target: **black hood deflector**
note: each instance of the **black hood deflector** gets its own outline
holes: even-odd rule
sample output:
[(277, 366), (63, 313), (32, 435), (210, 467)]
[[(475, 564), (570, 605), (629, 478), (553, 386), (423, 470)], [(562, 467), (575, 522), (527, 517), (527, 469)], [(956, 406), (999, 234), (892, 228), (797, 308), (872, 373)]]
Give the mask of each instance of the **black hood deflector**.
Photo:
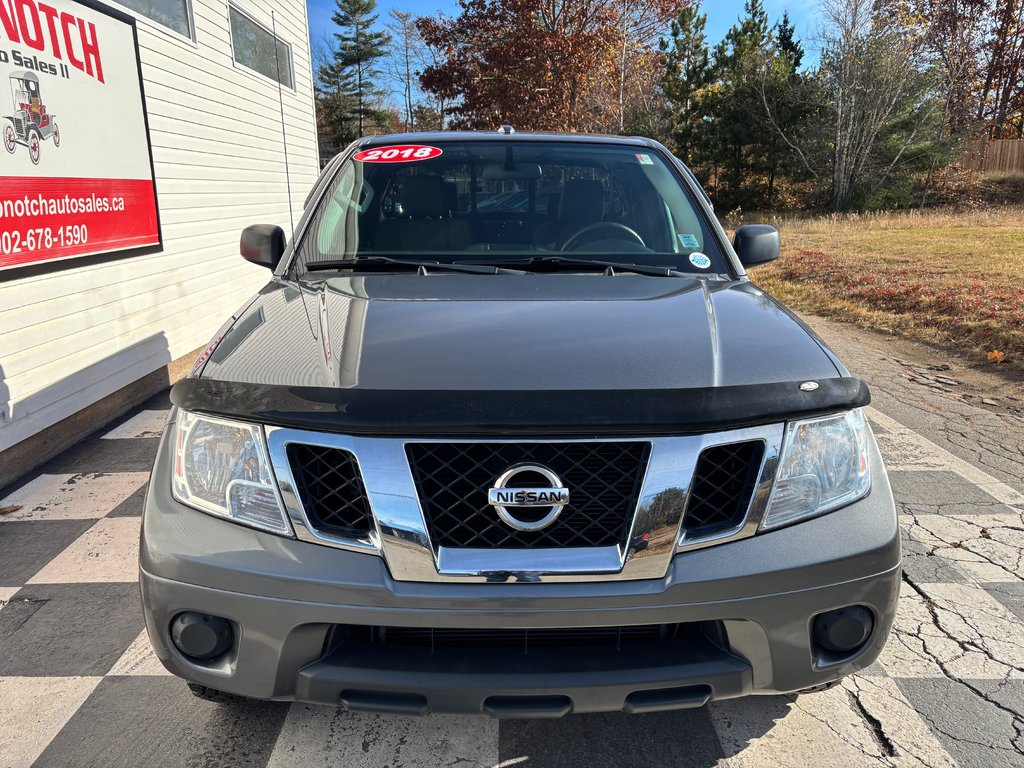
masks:
[(701, 433), (801, 418), (867, 405), (871, 400), (867, 385), (855, 377), (816, 379), (817, 389), (803, 391), (801, 381), (685, 389), (611, 390), (378, 390), (264, 385), (188, 378), (173, 386), (170, 399), (177, 406), (190, 411), (232, 417), (273, 425), (365, 436), (439, 437), (528, 435), (534, 437), (588, 435), (656, 435)]

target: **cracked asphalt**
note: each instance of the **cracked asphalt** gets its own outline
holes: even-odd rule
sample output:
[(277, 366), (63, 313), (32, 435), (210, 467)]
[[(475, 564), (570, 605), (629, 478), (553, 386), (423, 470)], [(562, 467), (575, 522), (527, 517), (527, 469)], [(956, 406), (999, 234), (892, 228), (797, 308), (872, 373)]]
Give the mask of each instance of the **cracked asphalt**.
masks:
[(904, 535), (904, 581), (894, 633), (881, 658), (870, 669), (825, 692), (712, 703), (702, 710), (639, 716), (587, 714), (554, 721), (496, 721), (479, 717), (430, 716), (419, 719), (361, 714), (304, 705), (254, 703), (229, 708), (195, 700), (153, 657), (142, 627), (134, 578), (139, 519), (149, 466), (168, 406), (164, 395), (42, 467), (18, 486), (0, 492), (0, 588), (0, 768), (19, 766), (405, 766), (714, 766), (744, 768), (884, 766), (1024, 767), (1024, 390), (1022, 377), (976, 365), (947, 353), (812, 317), (811, 324), (872, 390), (871, 420), (890, 473)]

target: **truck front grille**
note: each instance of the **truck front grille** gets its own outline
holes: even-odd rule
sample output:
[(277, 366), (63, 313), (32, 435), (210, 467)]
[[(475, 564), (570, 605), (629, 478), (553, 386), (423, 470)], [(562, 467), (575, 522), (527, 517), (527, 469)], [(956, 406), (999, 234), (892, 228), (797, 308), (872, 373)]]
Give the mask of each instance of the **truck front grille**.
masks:
[(742, 523), (746, 515), (758, 478), (766, 444), (760, 440), (755, 440), (709, 447), (702, 451), (698, 460), (683, 519), (683, 527), (688, 538), (698, 538), (734, 528)]
[[(556, 443), (416, 443), (407, 445), (407, 453), (431, 540), (435, 547), (478, 548), (606, 547), (623, 543), (629, 531), (646, 469), (651, 444), (644, 442), (592, 442)], [(540, 531), (518, 531), (503, 523), (488, 503), (487, 492), (497, 478), (511, 466), (525, 462), (543, 465), (555, 473), (569, 490), (571, 499), (555, 522)]]
[(373, 519), (363, 482), (354, 456), (346, 450), (312, 445), (289, 444), (288, 455), (300, 500), (312, 526), (321, 532), (346, 538), (362, 538), (373, 528)]

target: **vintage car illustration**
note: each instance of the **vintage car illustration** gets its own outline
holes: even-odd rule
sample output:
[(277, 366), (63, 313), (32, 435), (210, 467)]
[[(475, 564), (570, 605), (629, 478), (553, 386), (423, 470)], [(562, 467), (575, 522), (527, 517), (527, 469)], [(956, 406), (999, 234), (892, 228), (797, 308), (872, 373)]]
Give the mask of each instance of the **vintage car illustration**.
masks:
[(41, 152), (41, 142), (52, 137), (55, 148), (60, 146), (60, 131), (55, 116), (49, 113), (41, 100), (39, 78), (35, 73), (27, 72), (13, 72), (10, 77), (15, 110), (13, 114), (4, 116), (8, 123), (3, 126), (3, 140), (7, 152), (13, 154), (19, 144), (27, 147), (33, 164), (38, 164)]

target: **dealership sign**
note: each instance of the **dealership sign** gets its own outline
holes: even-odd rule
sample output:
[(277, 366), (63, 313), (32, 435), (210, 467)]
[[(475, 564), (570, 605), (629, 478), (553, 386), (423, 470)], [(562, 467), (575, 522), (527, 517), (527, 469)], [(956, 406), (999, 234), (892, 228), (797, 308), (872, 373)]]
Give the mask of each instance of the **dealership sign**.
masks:
[(129, 16), (88, 3), (65, 0), (0, 0), (0, 199), (0, 269), (66, 258), (157, 245), (161, 242), (154, 181), (134, 22)]

